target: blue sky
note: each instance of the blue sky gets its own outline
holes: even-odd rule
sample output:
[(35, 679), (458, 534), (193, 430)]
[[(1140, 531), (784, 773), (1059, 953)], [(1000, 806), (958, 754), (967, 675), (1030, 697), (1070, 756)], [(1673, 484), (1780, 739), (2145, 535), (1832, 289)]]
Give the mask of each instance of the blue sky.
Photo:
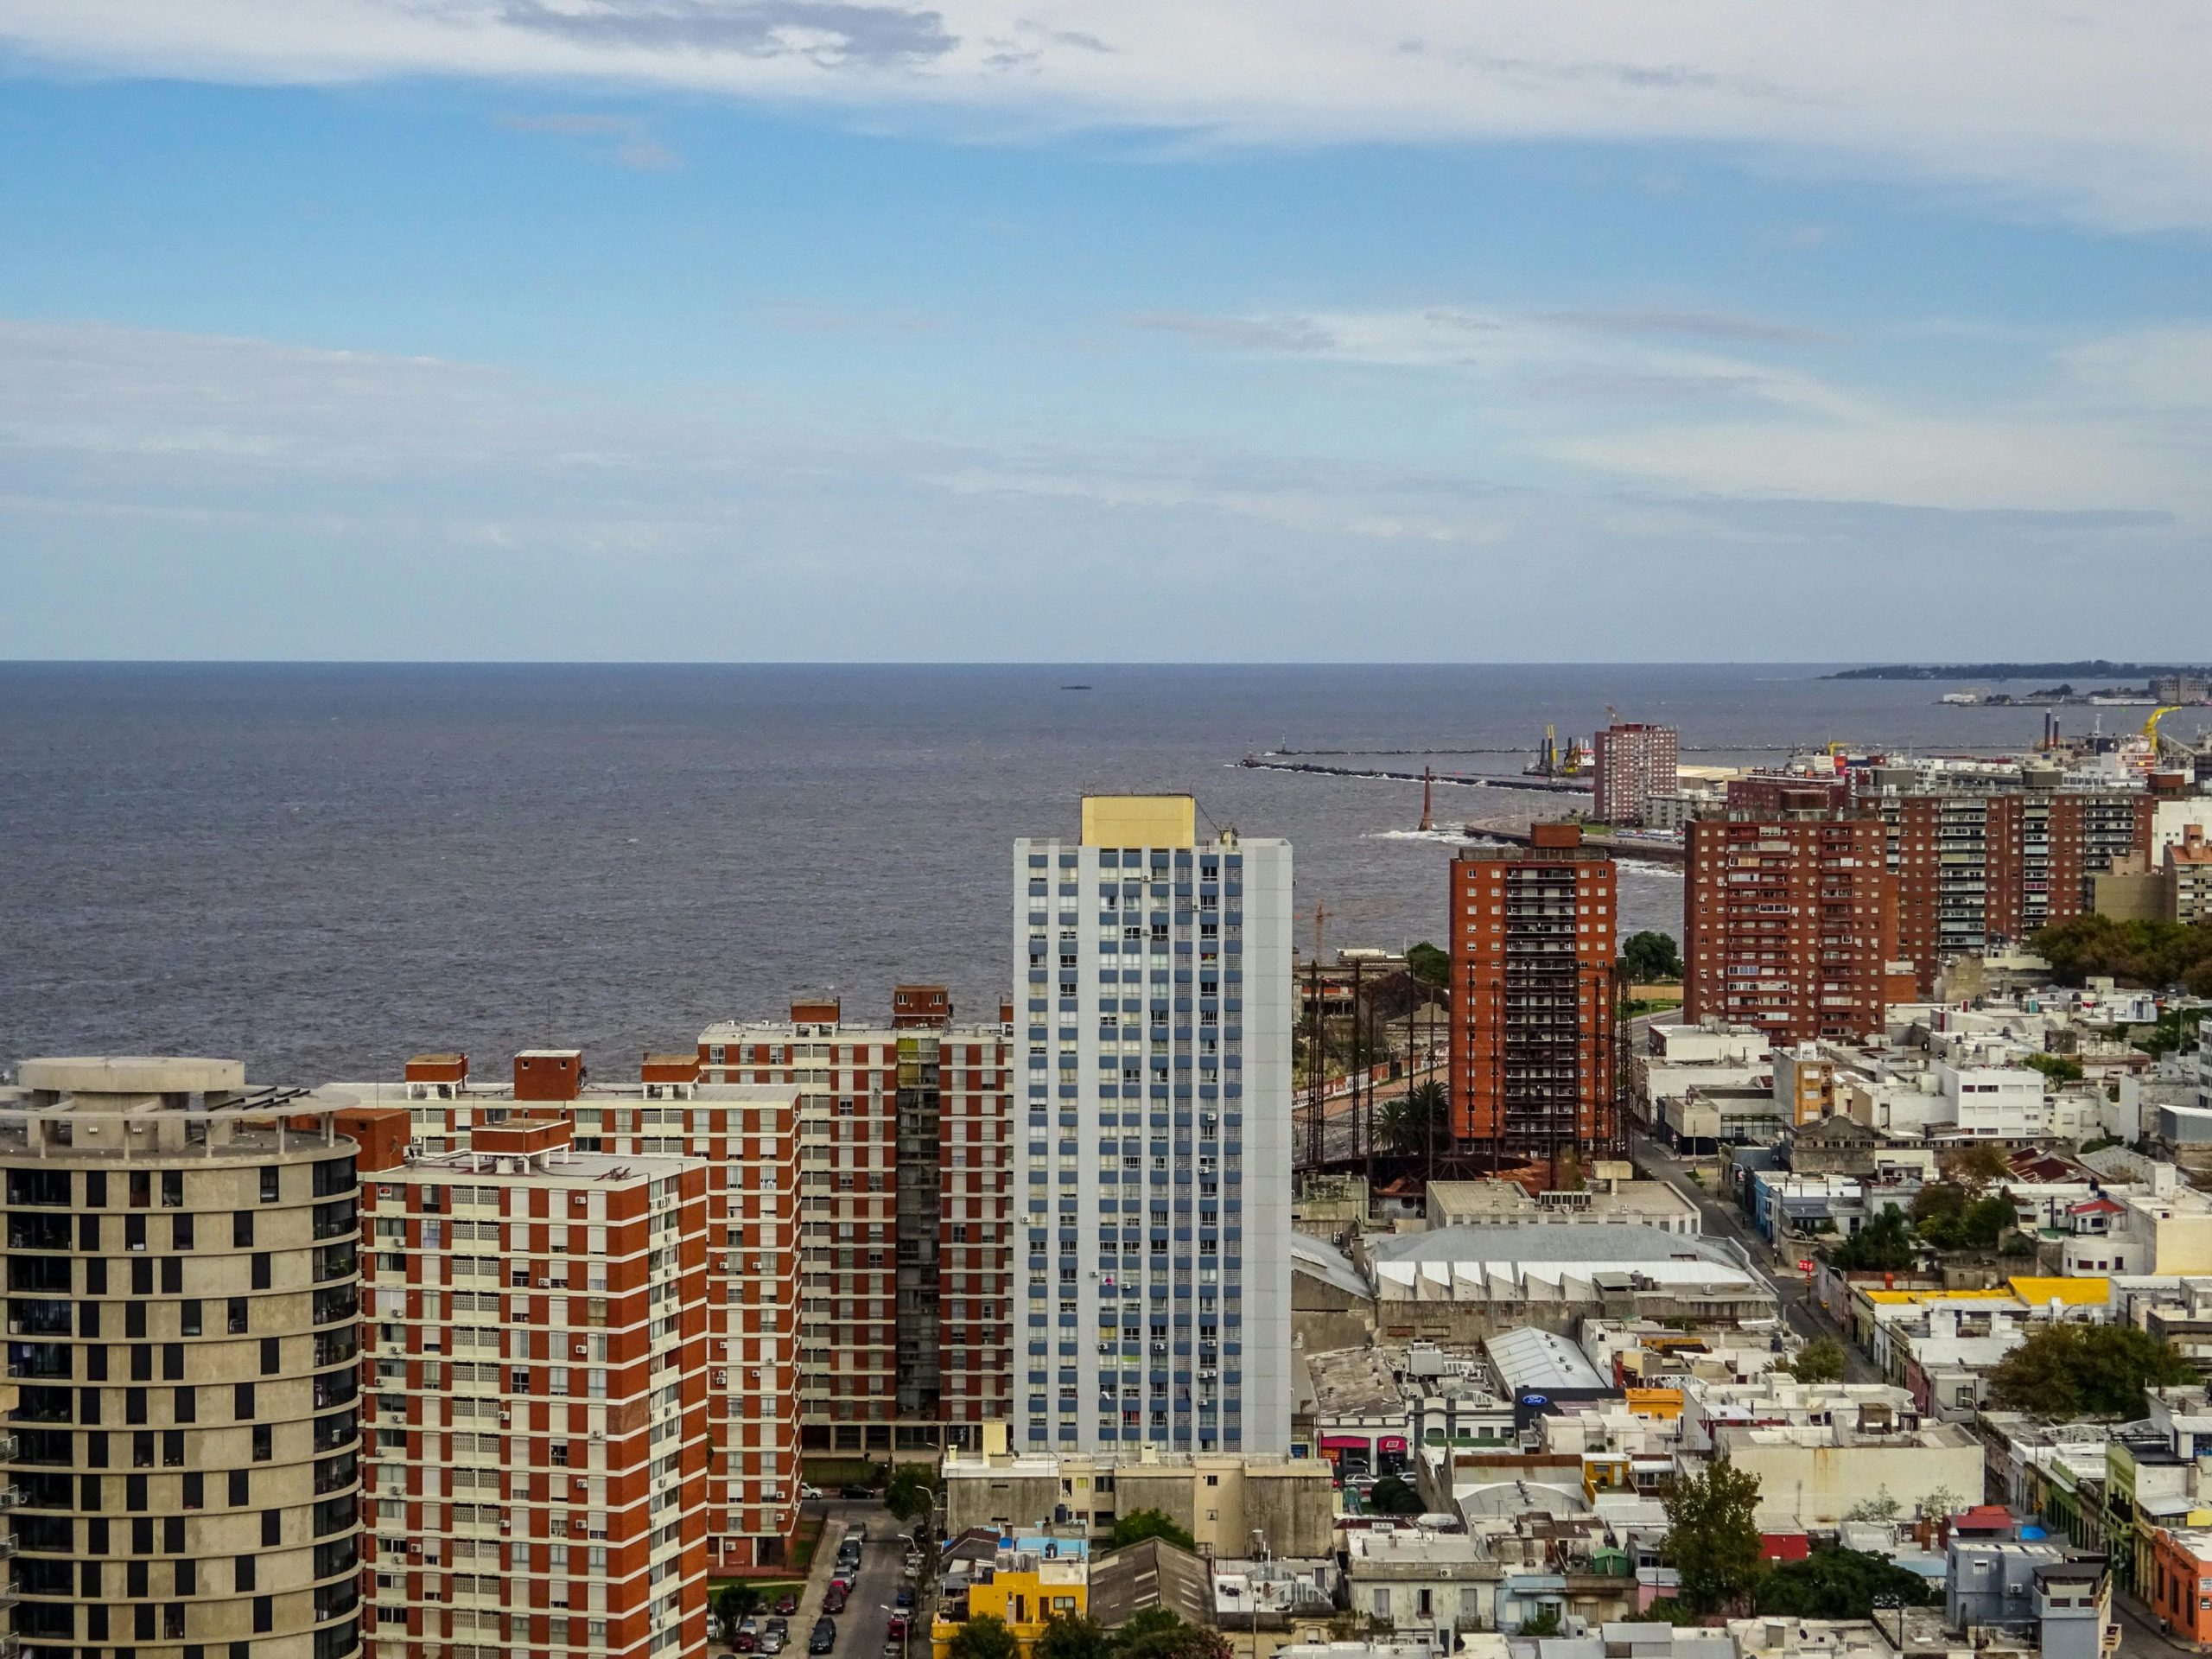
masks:
[(2212, 504), (2212, 124), (2196, 85), (2212, 35), (2189, 6), (2145, 3), (2120, 21), (2060, 3), (1751, 7), (1701, 0), (1654, 16), (1592, 4), (951, 3), (936, 9), (790, 0), (19, 0), (0, 10), (0, 655), (292, 658), (1816, 659), (2200, 654)]

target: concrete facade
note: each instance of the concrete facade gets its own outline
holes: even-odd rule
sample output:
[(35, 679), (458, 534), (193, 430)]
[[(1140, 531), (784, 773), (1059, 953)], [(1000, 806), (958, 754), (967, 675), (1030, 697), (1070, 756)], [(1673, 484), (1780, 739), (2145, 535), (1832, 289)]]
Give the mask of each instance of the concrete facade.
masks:
[(181, 1659), (220, 1649), (241, 1659), (340, 1659), (359, 1649), (359, 1312), (355, 1145), (335, 1132), (332, 1098), (248, 1087), (237, 1062), (130, 1058), (23, 1061), (17, 1088), (0, 1090), (0, 1179), (6, 1185), (10, 1376), (20, 1388), (7, 1480), (21, 1507), (15, 1522), (15, 1631), (34, 1653), (126, 1649), (149, 1659)]
[(1192, 797), (1086, 797), (1080, 839), (1022, 838), (1013, 848), (1015, 1086), (1012, 1421), (1024, 1451), (1109, 1452), (1142, 1445), (1175, 1452), (1287, 1451), (1291, 1413), (1291, 847), (1284, 841), (1236, 836), (1198, 842)]

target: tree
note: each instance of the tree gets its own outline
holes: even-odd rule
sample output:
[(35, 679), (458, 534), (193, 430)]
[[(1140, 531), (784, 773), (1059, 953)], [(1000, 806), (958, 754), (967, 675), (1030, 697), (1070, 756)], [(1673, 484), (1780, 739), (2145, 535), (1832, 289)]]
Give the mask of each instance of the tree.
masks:
[(1414, 979), (1420, 982), (1440, 987), (1449, 986), (1451, 976), (1449, 955), (1444, 950), (1426, 940), (1409, 946), (1406, 952), (1407, 967)]
[(1538, 1613), (1522, 1622), (1517, 1633), (1523, 1637), (1554, 1637), (1563, 1635), (1559, 1606), (1547, 1604)]
[(2031, 940), (2031, 948), (2050, 963), (2054, 975), (2062, 983), (2078, 985), (2092, 976), (2107, 975), (2126, 985), (2156, 988), (2188, 984), (2212, 962), (2212, 926), (2141, 919), (2122, 921), (2091, 912), (2039, 931)]
[(1097, 1621), (1085, 1613), (1051, 1618), (1033, 1644), (1033, 1659), (1111, 1659), (1114, 1640)]
[(2006, 1179), (2012, 1173), (2002, 1151), (1992, 1144), (1980, 1143), (1959, 1147), (1942, 1155), (1939, 1164), (1944, 1180), (1971, 1196), (1978, 1196), (1989, 1185)]
[(1004, 1621), (994, 1614), (975, 1614), (963, 1624), (950, 1643), (950, 1659), (1021, 1659), (1019, 1643)]
[(1828, 1259), (1833, 1266), (1843, 1271), (1900, 1271), (1914, 1266), (1919, 1253), (1910, 1226), (1902, 1213), (1894, 1209), (1886, 1209), (1829, 1251)]
[(1154, 1606), (1137, 1614), (1116, 1632), (1113, 1649), (1114, 1659), (1231, 1659), (1230, 1645), (1213, 1629), (1185, 1623), (1170, 1609)]
[(910, 1524), (926, 1518), (935, 1510), (935, 1489), (921, 1465), (909, 1463), (898, 1465), (892, 1471), (885, 1488), (884, 1501), (892, 1516)]
[(1390, 1151), (1410, 1155), (1424, 1153), (1433, 1145), (1451, 1141), (1447, 1093), (1445, 1085), (1433, 1078), (1412, 1085), (1406, 1093), (1383, 1102), (1378, 1116), (1378, 1138)]
[(1902, 1511), (1902, 1504), (1885, 1487), (1879, 1489), (1878, 1497), (1856, 1503), (1845, 1512), (1843, 1518), (1846, 1522), (1892, 1522)]
[(1840, 1344), (1833, 1338), (1822, 1336), (1808, 1342), (1791, 1360), (1788, 1368), (1795, 1377), (1804, 1382), (1824, 1382), (1840, 1381), (1846, 1372), (1846, 1355)]
[(1807, 1559), (1779, 1564), (1764, 1573), (1757, 1586), (1756, 1611), (1762, 1615), (1836, 1619), (1867, 1619), (1877, 1597), (1896, 1596), (1903, 1605), (1921, 1605), (1929, 1600), (1930, 1592), (1925, 1580), (1879, 1555), (1834, 1547), (1816, 1548)]
[(1368, 1504), (1376, 1513), (1396, 1516), (1419, 1515), (1426, 1507), (1417, 1492), (1397, 1475), (1387, 1475), (1377, 1480), (1367, 1497)]
[(1187, 1551), (1195, 1551), (1196, 1545), (1192, 1534), (1166, 1514), (1155, 1509), (1143, 1509), (1117, 1516), (1109, 1541), (1109, 1549), (1120, 1549), (1150, 1538), (1161, 1538)]
[(2043, 1073), (2055, 1084), (2081, 1082), (2085, 1075), (2082, 1062), (2075, 1056), (2037, 1052), (2024, 1057), (2023, 1064)]
[(759, 1592), (749, 1586), (725, 1583), (714, 1594), (712, 1610), (726, 1642), (734, 1642), (739, 1624), (759, 1606)]
[(2195, 1370), (2168, 1343), (2133, 1326), (2050, 1323), (2039, 1325), (1989, 1373), (1990, 1398), (1999, 1407), (2056, 1419), (2105, 1414), (2139, 1419), (2148, 1412), (2145, 1389), (2194, 1381)]
[(1680, 982), (1684, 976), (1684, 968), (1675, 940), (1666, 933), (1655, 931), (1642, 931), (1632, 935), (1622, 944), (1619, 960), (1620, 972), (1630, 984)]
[(1724, 1457), (1715, 1459), (1703, 1473), (1678, 1478), (1664, 1501), (1670, 1528), (1663, 1545), (1680, 1577), (1679, 1599), (1693, 1612), (1704, 1615), (1739, 1608), (1749, 1599), (1758, 1576), (1762, 1541), (1755, 1521), (1760, 1481)]

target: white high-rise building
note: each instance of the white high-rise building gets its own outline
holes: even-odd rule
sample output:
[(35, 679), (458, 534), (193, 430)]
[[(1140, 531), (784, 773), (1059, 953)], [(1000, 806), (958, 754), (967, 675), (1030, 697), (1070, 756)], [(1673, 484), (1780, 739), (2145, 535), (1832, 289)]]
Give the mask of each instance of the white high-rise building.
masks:
[(1166, 1452), (1286, 1452), (1291, 1410), (1292, 849), (1281, 839), (1197, 839), (1195, 804), (1190, 796), (1086, 797), (1079, 841), (1022, 838), (1014, 844), (1013, 1441), (1017, 1447), (1109, 1453), (1145, 1445)]

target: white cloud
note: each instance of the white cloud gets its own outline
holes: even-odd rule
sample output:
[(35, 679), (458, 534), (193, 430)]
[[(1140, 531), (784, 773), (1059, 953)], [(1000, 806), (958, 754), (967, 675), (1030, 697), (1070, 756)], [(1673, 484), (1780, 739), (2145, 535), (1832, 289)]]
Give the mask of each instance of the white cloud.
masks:
[[(1521, 315), (1455, 305), (1392, 311), (1274, 313), (1252, 317), (1138, 319), (1146, 327), (1171, 328), (1202, 348), (1313, 363), (1461, 375), (1480, 389), (1478, 404), (1526, 455), (1554, 458), (1616, 480), (1747, 499), (1777, 498), (1980, 511), (2149, 511), (2212, 524), (2212, 481), (2202, 462), (2212, 432), (2212, 327), (2179, 326), (2085, 340), (2037, 355), (2022, 345), (2023, 365), (2042, 372), (2031, 393), (1977, 402), (1962, 391), (1942, 407), (1847, 385), (1837, 371), (1776, 360), (1777, 353), (1855, 362), (1827, 335), (1757, 318), (1649, 309)], [(1676, 343), (1682, 337), (1738, 347), (1727, 353)]]
[(1687, 0), (1652, 6), (1601, 0), (1376, 0), (1357, 7), (1323, 0), (12, 0), (0, 18), (0, 38), (73, 66), (250, 80), (332, 81), (415, 73), (675, 86), (753, 97), (903, 106), (1052, 126), (1129, 123), (1250, 143), (1541, 137), (1693, 140), (1763, 147), (1979, 187), (2125, 227), (2212, 225), (2212, 108), (2202, 88), (2212, 50), (2212, 14), (2196, 0)]
[[(1921, 656), (1959, 643), (1926, 631), (1970, 603), (1991, 654), (2060, 650), (2100, 623), (2114, 649), (2178, 652), (2212, 580), (2199, 529), (2166, 520), (2171, 479), (2111, 428), (2101, 448), (2081, 442), (2088, 416), (2020, 434), (1988, 416), (1948, 425), (1850, 397), (1757, 403), (1767, 418), (1719, 431), (1688, 425), (1606, 435), (1577, 489), (1495, 486), (1466, 467), (1412, 472), (1329, 454), (1211, 453), (1184, 440), (1057, 446), (815, 429), (785, 407), (715, 391), (650, 404), (465, 364), (94, 326), (0, 322), (0, 655), (917, 658), (1541, 659), (1571, 654), (1629, 660), (1741, 656), (1748, 636), (1771, 657)], [(1423, 355), (1423, 324), (1380, 317), (1359, 328), (1301, 322), (1300, 334), (1373, 342), (1424, 377), (1470, 377), (1499, 397), (1499, 447), (1570, 442), (1504, 398), (1511, 376)], [(2113, 398), (2156, 364), (2157, 341), (2078, 346), (2056, 384)], [(1498, 316), (1511, 373), (1541, 372), (1550, 330), (1632, 353), (1642, 336)], [(1897, 601), (1856, 619), (1853, 651), (1837, 651), (1822, 596), (1840, 560)], [(2141, 582), (2078, 582), (2100, 557), (2121, 562)], [(2021, 507), (2117, 503), (2137, 510), (2052, 516)], [(1879, 503), (1985, 504), (2004, 512), (1940, 513)], [(1188, 601), (1160, 610), (1132, 599), (1165, 585)], [(2136, 597), (2149, 584), (2171, 601), (2146, 619)]]

